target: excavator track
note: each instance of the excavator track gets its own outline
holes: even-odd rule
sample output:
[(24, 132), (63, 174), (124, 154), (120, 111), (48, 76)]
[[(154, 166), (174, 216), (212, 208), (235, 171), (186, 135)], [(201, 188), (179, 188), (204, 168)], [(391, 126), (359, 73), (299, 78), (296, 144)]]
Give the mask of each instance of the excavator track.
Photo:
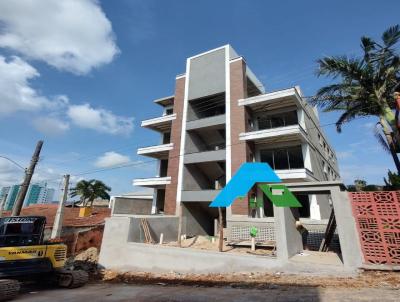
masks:
[(82, 270), (59, 270), (61, 271), (57, 272), (58, 278), (58, 284), (60, 287), (69, 288), (76, 288), (80, 287), (84, 285), (88, 282), (88, 273)]
[(0, 301), (6, 301), (10, 300), (14, 298), (19, 294), (20, 286), (19, 282), (17, 280), (9, 279), (0, 279)]

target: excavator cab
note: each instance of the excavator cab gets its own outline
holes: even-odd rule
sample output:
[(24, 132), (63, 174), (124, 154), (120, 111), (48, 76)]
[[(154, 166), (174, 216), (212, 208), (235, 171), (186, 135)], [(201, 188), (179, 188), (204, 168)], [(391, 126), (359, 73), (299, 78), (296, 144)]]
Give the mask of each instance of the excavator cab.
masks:
[(80, 271), (68, 270), (64, 268), (67, 252), (67, 245), (57, 242), (45, 242), (44, 237), (44, 233), (46, 222), (46, 218), (41, 216), (14, 216), (9, 217), (0, 218), (0, 301), (12, 298), (18, 294), (21, 281), (30, 280), (48, 280), (53, 281), (62, 287), (73, 288), (79, 287), (87, 283), (88, 279), (88, 274), (84, 271)]
[(38, 245), (43, 244), (44, 230), (46, 223), (46, 218), (39, 216), (31, 216), (29, 217), (10, 217), (0, 218), (0, 247), (23, 246)]

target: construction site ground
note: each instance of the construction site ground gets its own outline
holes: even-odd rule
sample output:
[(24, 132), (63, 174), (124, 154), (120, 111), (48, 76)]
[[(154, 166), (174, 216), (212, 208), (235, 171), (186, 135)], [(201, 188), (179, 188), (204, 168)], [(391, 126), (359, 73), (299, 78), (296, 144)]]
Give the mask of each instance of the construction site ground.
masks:
[(76, 289), (44, 289), (31, 291), (27, 290), (14, 301), (33, 301), (50, 302), (59, 301), (63, 302), (82, 301), (119, 301), (154, 302), (158, 301), (195, 302), (205, 301), (209, 302), (216, 301), (242, 302), (275, 301), (330, 301), (399, 301), (400, 290), (387, 286), (377, 287), (351, 287), (346, 286), (342, 287), (328, 286), (324, 287), (312, 286), (304, 286), (288, 284), (277, 284), (269, 282), (259, 288), (255, 287), (247, 287), (235, 284), (220, 286), (207, 286), (198, 284), (189, 286), (177, 285), (167, 285), (163, 283), (148, 285), (133, 284), (121, 282), (116, 283), (102, 282), (88, 284), (84, 287)]
[[(255, 251), (250, 251), (250, 241), (246, 242), (247, 241), (227, 243), (225, 240), (223, 243), (223, 252), (236, 253), (244, 253), (260, 255), (274, 257), (274, 249), (273, 245), (265, 245), (257, 244)], [(204, 250), (209, 250), (218, 251), (218, 238), (214, 238), (209, 236), (195, 236), (197, 237), (188, 238), (181, 241), (181, 248), (188, 248)], [(172, 246), (176, 247), (179, 246), (178, 242), (169, 242), (163, 244), (167, 246)]]
[(90, 299), (94, 301), (250, 301), (391, 301), (399, 301), (400, 293), (400, 272), (378, 271), (361, 271), (356, 275), (342, 277), (310, 274), (289, 274), (281, 272), (269, 273), (253, 273), (211, 274), (198, 275), (194, 274), (181, 274), (173, 271), (162, 274), (155, 274), (144, 272), (137, 272), (121, 273), (114, 271), (96, 269), (97, 259), (97, 249), (90, 249), (70, 260), (70, 265), (85, 269), (91, 273), (91, 282), (83, 288), (69, 290), (50, 288), (24, 287), (22, 293), (16, 301), (86, 301)]

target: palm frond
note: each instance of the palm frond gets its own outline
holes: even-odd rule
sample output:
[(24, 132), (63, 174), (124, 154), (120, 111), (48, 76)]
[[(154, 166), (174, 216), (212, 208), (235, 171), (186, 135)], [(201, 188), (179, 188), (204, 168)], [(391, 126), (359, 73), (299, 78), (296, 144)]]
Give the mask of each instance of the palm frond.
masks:
[(387, 49), (388, 48), (389, 48), (398, 42), (400, 38), (400, 27), (399, 25), (395, 25), (395, 26), (390, 27), (383, 33), (382, 38), (383, 41)]
[(379, 122), (375, 125), (374, 130), (374, 134), (375, 138), (376, 138), (383, 149), (384, 150), (388, 153), (390, 154), (390, 148), (385, 138), (382, 134), (381, 129), (381, 125)]

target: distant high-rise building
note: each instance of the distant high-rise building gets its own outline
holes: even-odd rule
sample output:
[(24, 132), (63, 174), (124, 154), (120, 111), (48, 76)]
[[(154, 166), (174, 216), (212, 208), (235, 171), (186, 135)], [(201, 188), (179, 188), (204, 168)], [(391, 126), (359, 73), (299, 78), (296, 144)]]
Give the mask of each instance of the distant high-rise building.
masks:
[(51, 202), (53, 199), (55, 190), (47, 187), (47, 183), (43, 183), (45, 184), (34, 184), (30, 185), (27, 195), (24, 201), (24, 206), (28, 206), (34, 204), (41, 204)]
[(14, 186), (2, 188), (4, 189), (5, 193), (7, 191), (6, 195), (7, 194), (8, 194), (4, 205), (3, 208), (4, 210), (8, 211), (12, 210), (20, 188), (20, 185), (12, 185)]
[(42, 189), (41, 194), (39, 197), (39, 203), (51, 203), (54, 199), (54, 197), (55, 189), (44, 187), (46, 188)]
[[(24, 200), (23, 207), (25, 207), (34, 204), (39, 204), (48, 203), (52, 202), (54, 197), (55, 189), (47, 187), (47, 183), (42, 184), (31, 184), (28, 189), (27, 194)], [(5, 201), (3, 205), (3, 210), (8, 211), (12, 210), (18, 194), (21, 185), (12, 185), (14, 186), (3, 187), (0, 191), (0, 204), (5, 197)]]
[(5, 209), (5, 200), (7, 197), (10, 190), (10, 187), (2, 187), (0, 191), (0, 208)]

